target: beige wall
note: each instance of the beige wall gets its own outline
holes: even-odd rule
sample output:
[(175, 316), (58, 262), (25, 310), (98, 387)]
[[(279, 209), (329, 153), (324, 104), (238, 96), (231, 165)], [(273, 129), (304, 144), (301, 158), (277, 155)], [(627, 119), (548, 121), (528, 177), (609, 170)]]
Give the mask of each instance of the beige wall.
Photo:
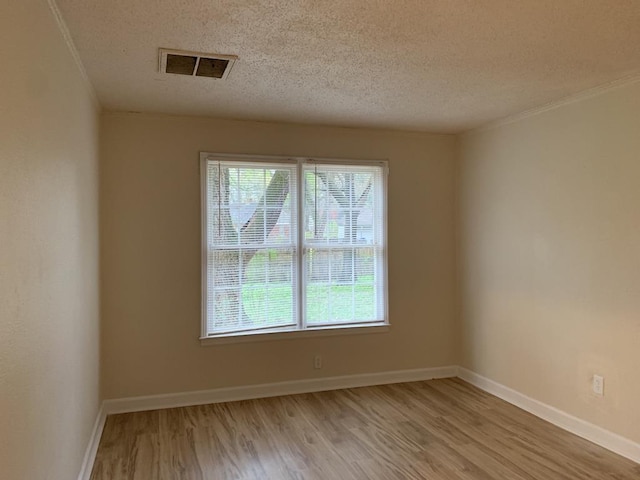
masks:
[[(102, 248), (103, 350), (103, 387), (107, 398), (174, 392), (318, 377), (455, 364), (453, 353), (454, 330), (453, 227), (454, 136), (212, 120), (203, 118), (123, 114), (105, 114), (102, 123)], [(388, 158), (390, 162), (389, 208), (390, 316), (392, 325), (390, 333), (275, 341), (202, 347), (198, 340), (200, 328), (200, 222), (199, 151), (350, 158)], [(313, 370), (312, 357), (317, 353), (324, 356), (323, 370)]]
[(77, 477), (99, 405), (98, 247), (97, 195), (98, 113), (45, 0), (2, 2), (0, 9), (0, 43), (3, 47), (0, 86), (0, 476), (4, 480), (70, 479)]
[[(631, 439), (640, 442), (640, 200), (640, 84), (635, 84), (493, 129), (467, 134), (461, 140), (460, 191), (460, 245), (463, 365), (534, 398)], [(590, 379), (595, 372), (605, 377), (605, 397), (596, 397), (591, 392)]]

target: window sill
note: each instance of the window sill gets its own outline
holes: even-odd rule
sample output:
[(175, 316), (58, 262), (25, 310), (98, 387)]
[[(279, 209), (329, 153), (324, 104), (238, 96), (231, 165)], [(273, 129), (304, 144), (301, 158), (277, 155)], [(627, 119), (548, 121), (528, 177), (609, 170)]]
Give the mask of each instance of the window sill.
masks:
[(244, 343), (264, 341), (283, 340), (332, 336), (383, 333), (389, 332), (390, 327), (389, 324), (370, 324), (372, 325), (344, 326), (336, 326), (312, 328), (304, 330), (282, 330), (272, 331), (233, 333), (207, 337), (201, 337), (200, 342), (202, 346), (238, 343)]

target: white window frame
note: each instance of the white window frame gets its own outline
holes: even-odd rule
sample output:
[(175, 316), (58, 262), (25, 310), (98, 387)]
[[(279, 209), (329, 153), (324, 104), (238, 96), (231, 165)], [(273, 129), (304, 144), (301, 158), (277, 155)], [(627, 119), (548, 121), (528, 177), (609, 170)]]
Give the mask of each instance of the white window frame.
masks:
[[(381, 333), (389, 331), (388, 265), (388, 237), (387, 233), (388, 219), (388, 160), (360, 160), (252, 155), (227, 154), (200, 152), (201, 210), (201, 330), (200, 340), (202, 345), (212, 345), (224, 343), (234, 343), (307, 337), (312, 336), (328, 336), (367, 333)], [(382, 268), (383, 320), (376, 322), (367, 322), (314, 326), (306, 325), (304, 308), (306, 283), (304, 269), (304, 254), (305, 256), (302, 200), (298, 201), (297, 209), (298, 221), (298, 232), (295, 267), (298, 273), (297, 296), (298, 309), (295, 327), (277, 327), (235, 332), (210, 334), (207, 327), (208, 313), (207, 309), (208, 281), (207, 274), (208, 250), (207, 227), (208, 215), (207, 166), (210, 161), (227, 162), (231, 161), (259, 163), (288, 163), (297, 165), (297, 189), (299, 199), (304, 198), (304, 165), (369, 166), (382, 167), (382, 190), (383, 194), (381, 235), (383, 244), (381, 256)]]

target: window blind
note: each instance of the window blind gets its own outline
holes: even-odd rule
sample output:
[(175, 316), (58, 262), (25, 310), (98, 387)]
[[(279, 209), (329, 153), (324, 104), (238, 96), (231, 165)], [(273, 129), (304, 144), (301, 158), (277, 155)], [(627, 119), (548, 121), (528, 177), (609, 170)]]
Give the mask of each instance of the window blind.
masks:
[(222, 333), (297, 325), (297, 217), (296, 166), (292, 164), (207, 161), (207, 292), (207, 333)]
[(384, 244), (383, 177), (383, 166), (345, 166), (326, 164), (309, 164), (304, 166), (304, 281), (305, 313), (306, 323), (311, 326), (380, 322), (385, 320)]

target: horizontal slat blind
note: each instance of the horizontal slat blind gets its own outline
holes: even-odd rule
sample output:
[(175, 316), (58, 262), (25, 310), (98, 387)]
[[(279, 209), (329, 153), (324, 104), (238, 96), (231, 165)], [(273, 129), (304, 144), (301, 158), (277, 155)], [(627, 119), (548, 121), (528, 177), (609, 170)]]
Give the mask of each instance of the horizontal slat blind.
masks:
[(385, 288), (384, 265), (385, 234), (384, 223), (384, 167), (375, 165), (349, 166), (315, 163), (305, 165), (303, 169), (304, 205), (304, 307), (306, 324), (310, 326), (357, 324), (385, 321)]
[(297, 265), (297, 166), (289, 163), (273, 163), (206, 160), (206, 244), (207, 252), (206, 331), (207, 335), (297, 325), (298, 270)]

